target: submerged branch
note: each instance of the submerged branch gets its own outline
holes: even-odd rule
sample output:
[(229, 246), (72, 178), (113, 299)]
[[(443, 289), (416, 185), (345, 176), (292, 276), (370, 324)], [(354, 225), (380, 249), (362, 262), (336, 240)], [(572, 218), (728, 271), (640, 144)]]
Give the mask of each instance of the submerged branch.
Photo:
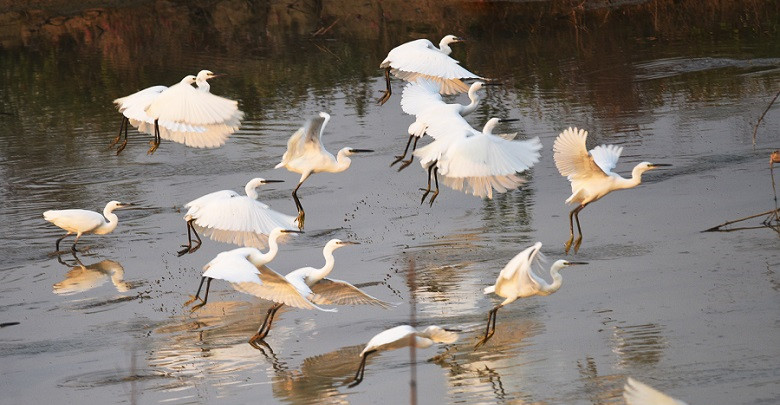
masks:
[(718, 232), (731, 231), (729, 230), (725, 230), (719, 229), (725, 226), (750, 219), (763, 216), (768, 216), (766, 220), (763, 222), (764, 226), (773, 227), (771, 224), (772, 220), (777, 221), (780, 210), (776, 209), (774, 209), (761, 213), (752, 215), (742, 218), (725, 222), (721, 224), (711, 228), (701, 231), (702, 232)]
[(752, 142), (754, 147), (755, 147), (756, 141), (756, 136), (758, 128), (760, 124), (764, 117), (778, 97), (779, 95), (780, 97), (780, 91), (778, 91), (767, 107), (761, 115), (755, 125), (754, 129)]

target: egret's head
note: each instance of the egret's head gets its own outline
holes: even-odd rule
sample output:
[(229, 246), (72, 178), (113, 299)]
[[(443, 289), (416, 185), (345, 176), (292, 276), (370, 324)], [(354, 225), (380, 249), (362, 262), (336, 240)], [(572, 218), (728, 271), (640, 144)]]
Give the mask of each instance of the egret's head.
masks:
[(447, 44), (451, 43), (462, 42), (465, 40), (463, 38), (455, 36), (456, 35), (446, 35), (441, 41), (441, 43)]
[(205, 81), (222, 76), (224, 75), (222, 74), (215, 74), (209, 70), (201, 70), (198, 74), (196, 78), (197, 81)]
[(181, 83), (190, 84), (190, 85), (195, 83), (197, 80), (196, 76), (192, 75), (186, 75), (181, 81)]
[(458, 334), (453, 331), (450, 331), (435, 325), (434, 325), (428, 327), (420, 334), (428, 337), (432, 340), (436, 342), (449, 344), (455, 342), (458, 338)]
[(250, 186), (251, 188), (255, 188), (261, 185), (267, 184), (270, 183), (276, 183), (285, 182), (282, 180), (273, 180), (261, 178), (257, 177), (259, 178), (254, 178), (248, 182), (247, 186)]
[(125, 203), (117, 201), (113, 200), (115, 201), (111, 201), (106, 205), (105, 209), (108, 211), (112, 211), (118, 209), (134, 206), (136, 204), (130, 203)]

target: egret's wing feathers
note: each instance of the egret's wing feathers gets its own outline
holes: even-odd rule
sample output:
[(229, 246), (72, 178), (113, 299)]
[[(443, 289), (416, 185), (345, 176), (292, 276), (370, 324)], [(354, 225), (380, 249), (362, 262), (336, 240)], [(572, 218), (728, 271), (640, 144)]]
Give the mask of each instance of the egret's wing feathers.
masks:
[(561, 175), (573, 179), (584, 178), (596, 175), (607, 175), (594, 161), (588, 152), (586, 146), (587, 131), (580, 129), (570, 127), (562, 132), (556, 139), (553, 146), (555, 163)]
[(624, 393), (623, 395), (627, 405), (687, 405), (685, 402), (678, 400), (659, 391), (630, 377), (629, 377), (624, 387)]
[(382, 62), (381, 67), (391, 67), (394, 74), (403, 80), (411, 82), (424, 78), (438, 82), (440, 86), (440, 91), (445, 94), (454, 94), (458, 92), (464, 92), (468, 90), (468, 85), (457, 79), (470, 78), (477, 79), (481, 77), (461, 67), (458, 61), (441, 52), (428, 40), (422, 39), (400, 45), (389, 52), (387, 58)]
[(268, 234), (277, 227), (293, 229), (295, 218), (275, 211), (263, 203), (245, 196), (233, 196), (235, 197), (213, 200), (191, 215), (198, 230), (213, 240), (244, 246), (249, 246), (263, 249), (268, 244)]
[(440, 88), (438, 84), (426, 79), (418, 79), (416, 82), (408, 83), (403, 90), (400, 104), (403, 111), (408, 114), (413, 115), (417, 115), (434, 105), (441, 104), (445, 104), (439, 92)]
[(314, 294), (310, 301), (320, 305), (375, 305), (386, 309), (394, 305), (390, 303), (385, 302), (367, 294), (349, 283), (344, 281), (325, 278), (310, 287)]
[(316, 305), (303, 296), (294, 285), (287, 280), (287, 279), (266, 266), (260, 266), (259, 270), (262, 285), (257, 285), (241, 286), (247, 290), (244, 291), (257, 297), (294, 307), (306, 309), (316, 309), (324, 311), (334, 312), (334, 309), (325, 309)]
[(164, 91), (145, 109), (146, 113), (153, 118), (196, 125), (219, 124), (235, 121), (237, 117), (243, 118), (243, 113), (238, 110), (237, 102), (206, 92), (197, 90), (189, 84), (179, 83)]
[(247, 260), (245, 256), (238, 254), (234, 251), (227, 251), (219, 254), (204, 266), (203, 276), (227, 281), (231, 283), (261, 283), (258, 272), (255, 266)]
[(102, 225), (105, 221), (104, 217), (100, 214), (93, 211), (78, 209), (67, 209), (65, 210), (51, 210), (44, 212), (44, 219), (66, 230), (75, 229), (81, 229), (83, 233), (90, 231)]
[(623, 148), (615, 145), (602, 145), (596, 147), (590, 151), (592, 157), (595, 164), (599, 166), (608, 176), (616, 166), (618, 160), (622, 152)]
[(516, 255), (500, 272), (499, 279), (511, 280), (515, 277), (522, 289), (530, 288), (531, 289), (535, 288), (538, 289), (540, 285), (532, 273), (531, 266), (541, 248), (541, 243), (538, 243), (524, 250)]

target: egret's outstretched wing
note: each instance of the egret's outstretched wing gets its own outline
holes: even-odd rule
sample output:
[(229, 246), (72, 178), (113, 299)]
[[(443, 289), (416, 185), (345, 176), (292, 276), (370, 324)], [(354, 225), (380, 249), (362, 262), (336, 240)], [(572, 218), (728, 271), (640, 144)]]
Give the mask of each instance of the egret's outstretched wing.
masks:
[(249, 246), (263, 249), (268, 244), (268, 235), (275, 227), (293, 228), (295, 218), (275, 211), (266, 205), (256, 200), (251, 199), (245, 196), (237, 196), (232, 198), (218, 199), (212, 201), (191, 215), (194, 219), (194, 224), (198, 230), (213, 240), (243, 246)]
[(659, 391), (630, 377), (629, 377), (624, 387), (624, 393), (623, 395), (628, 405), (687, 405), (685, 402), (678, 400)]
[(521, 287), (521, 294), (525, 293), (526, 289), (531, 290), (539, 288), (540, 284), (533, 273), (531, 267), (542, 246), (541, 241), (537, 243), (516, 255), (501, 271), (499, 277), (510, 281), (514, 276)]
[(386, 330), (379, 333), (370, 339), (360, 356), (363, 356), (366, 352), (374, 350), (390, 350), (410, 345), (409, 344), (409, 336), (418, 332), (415, 329), (409, 325), (401, 325)]
[(156, 98), (152, 102), (145, 111), (151, 118), (197, 125), (220, 124), (234, 120), (237, 115), (243, 118), (243, 114), (238, 110), (237, 102), (207, 92), (199, 91), (187, 83), (178, 83), (164, 91)]
[(246, 255), (241, 253), (245, 252), (241, 248), (219, 253), (217, 256), (204, 266), (203, 276), (227, 281), (233, 284), (240, 283), (245, 283), (260, 284), (259, 272), (253, 264), (247, 260)]
[(330, 118), (330, 115), (324, 112), (320, 112), (317, 116), (311, 117), (307, 120), (304, 126), (299, 128), (289, 139), (287, 143), (287, 151), (283, 154), (282, 161), (274, 167), (277, 168), (283, 167), (288, 164), (292, 160), (305, 154), (307, 150), (314, 150), (318, 151), (322, 148), (321, 135), (323, 127), (326, 125)]
[(600, 145), (591, 150), (590, 153), (595, 164), (599, 166), (607, 175), (611, 174), (613, 169), (615, 168), (618, 160), (622, 152), (623, 148), (615, 145)]
[(408, 114), (412, 115), (416, 115), (420, 114), (432, 106), (445, 104), (439, 92), (439, 85), (432, 81), (420, 78), (415, 82), (408, 83), (404, 88), (400, 104), (403, 111)]
[(127, 96), (118, 98), (113, 101), (116, 105), (119, 111), (126, 117), (131, 120), (136, 120), (146, 122), (150, 120), (153, 122), (152, 118), (145, 113), (145, 108), (164, 91), (169, 87), (165, 86), (152, 86)]
[(303, 296), (294, 285), (287, 280), (287, 279), (266, 266), (261, 266), (258, 268), (262, 285), (252, 285), (242, 284), (234, 286), (236, 289), (256, 296), (260, 298), (299, 308), (308, 309), (317, 309), (322, 311), (335, 312), (335, 309), (325, 309), (316, 305)]
[(188, 209), (187, 215), (193, 215), (197, 213), (197, 211), (209, 204), (211, 202), (221, 199), (227, 199), (236, 197), (240, 197), (240, 194), (232, 190), (222, 190), (213, 192), (200, 197), (187, 203), (184, 207)]
[(78, 209), (67, 209), (65, 210), (50, 210), (43, 213), (45, 220), (51, 222), (57, 226), (67, 230), (73, 228), (80, 229), (84, 232), (90, 231), (102, 225), (105, 221), (104, 217), (100, 214), (93, 211)]
[(356, 287), (344, 281), (325, 278), (312, 286), (311, 289), (314, 294), (311, 298), (311, 301), (320, 305), (375, 305), (386, 309), (395, 305), (380, 300), (363, 292)]
[(560, 174), (567, 177), (572, 180), (594, 176), (604, 176), (606, 174), (594, 161), (586, 149), (586, 140), (588, 133), (584, 130), (570, 127), (559, 134), (555, 141), (553, 146), (554, 154), (554, 160)]
[(468, 91), (468, 86), (459, 79), (473, 78), (477, 80), (481, 77), (461, 67), (458, 61), (441, 52), (429, 41), (425, 39), (420, 39), (397, 46), (390, 51), (386, 59), (379, 65), (383, 68), (391, 67), (393, 74), (405, 81), (413, 82), (422, 77), (439, 83), (441, 93), (446, 94), (454, 94)]

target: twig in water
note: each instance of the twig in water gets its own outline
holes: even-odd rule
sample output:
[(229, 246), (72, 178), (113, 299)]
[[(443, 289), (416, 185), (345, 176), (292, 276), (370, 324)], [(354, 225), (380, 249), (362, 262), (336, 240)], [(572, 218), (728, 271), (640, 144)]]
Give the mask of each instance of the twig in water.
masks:
[[(719, 225), (706, 229), (701, 232), (723, 232), (729, 230), (725, 230), (719, 229), (728, 225), (739, 222), (758, 217), (768, 215), (773, 215), (778, 216), (778, 209), (774, 209), (761, 213), (752, 215), (742, 218), (730, 221), (727, 221)], [(768, 226), (770, 225), (764, 224)]]
[(778, 92), (771, 101), (759, 118), (754, 128), (753, 137), (753, 145), (755, 148), (756, 140), (756, 136), (759, 124), (760, 124), (764, 117), (778, 97), (779, 95), (780, 97), (780, 91), (778, 91)]

